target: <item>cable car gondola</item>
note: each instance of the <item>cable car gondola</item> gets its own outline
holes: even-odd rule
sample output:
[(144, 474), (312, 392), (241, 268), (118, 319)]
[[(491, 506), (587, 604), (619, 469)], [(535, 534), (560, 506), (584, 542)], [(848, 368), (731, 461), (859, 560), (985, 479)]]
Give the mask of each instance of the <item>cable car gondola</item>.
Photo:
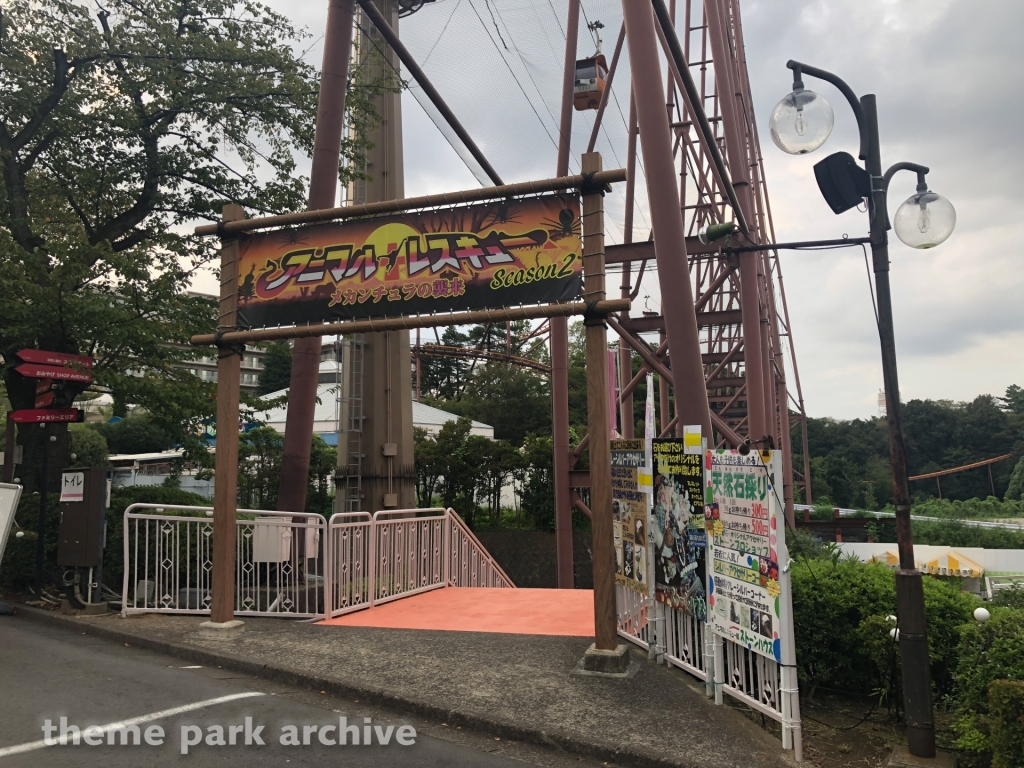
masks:
[(598, 52), (595, 56), (577, 61), (575, 71), (574, 96), (574, 108), (579, 111), (598, 109), (605, 88), (608, 75), (607, 61), (603, 55)]

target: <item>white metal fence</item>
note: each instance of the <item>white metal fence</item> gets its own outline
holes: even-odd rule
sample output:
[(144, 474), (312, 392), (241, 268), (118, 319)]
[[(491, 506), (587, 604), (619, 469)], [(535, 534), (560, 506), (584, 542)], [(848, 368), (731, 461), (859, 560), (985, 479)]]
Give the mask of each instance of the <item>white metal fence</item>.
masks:
[(433, 509), (382, 511), (371, 516), (366, 513), (340, 513), (332, 516), (328, 525), (328, 566), (329, 617), (337, 616), (445, 586), (515, 588), (512, 582), (454, 510), (437, 508)]
[(724, 693), (783, 724), (783, 747), (792, 749), (795, 721), (790, 710), (790, 693), (796, 690), (795, 672), (726, 638), (714, 636), (704, 621), (684, 610), (671, 607), (617, 584), (616, 589), (618, 632), (620, 636), (649, 651), (665, 662), (681, 668), (706, 683), (707, 695), (721, 705)]
[[(124, 513), (124, 570), (121, 612), (210, 613), (213, 555), (212, 508), (133, 503)], [(240, 615), (289, 615), (297, 617), (313, 617), (324, 613), (323, 539), (326, 523), (321, 515), (284, 513), (261, 510), (238, 510), (235, 556), (235, 612)]]
[[(320, 515), (238, 509), (236, 537), (235, 613), (256, 616), (331, 617), (445, 586), (511, 588), (515, 586), (453, 509), (339, 513), (326, 520)], [(213, 554), (212, 507), (135, 504), (124, 513), (124, 571), (121, 613), (210, 613)]]

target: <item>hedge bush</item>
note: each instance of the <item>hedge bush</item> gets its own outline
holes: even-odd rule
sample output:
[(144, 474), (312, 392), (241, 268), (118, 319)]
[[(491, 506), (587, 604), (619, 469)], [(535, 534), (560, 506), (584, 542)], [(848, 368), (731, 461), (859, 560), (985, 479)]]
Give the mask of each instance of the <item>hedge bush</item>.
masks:
[[(894, 626), (885, 618), (896, 613), (895, 582), (894, 572), (882, 564), (866, 564), (833, 556), (829, 559), (800, 559), (793, 564), (792, 577), (798, 670), (804, 684), (860, 693), (876, 692), (891, 682), (889, 672), (893, 665), (891, 643), (888, 630)], [(937, 696), (948, 696), (952, 690), (960, 625), (970, 621), (978, 600), (961, 592), (958, 581), (925, 577), (924, 582), (925, 604), (928, 625), (933, 682)]]
[(992, 748), (993, 722), (989, 687), (997, 680), (1024, 681), (1024, 610), (1019, 609), (992, 607), (990, 620), (983, 624), (973, 621), (962, 626), (957, 650), (958, 662), (955, 678), (956, 686), (956, 706), (958, 717), (955, 728), (958, 735), (957, 746), (964, 749), (981, 752)]
[(991, 714), (991, 730), (992, 768), (1019, 768), (1024, 765), (1024, 683), (1018, 681), (996, 680), (989, 685), (989, 703)]

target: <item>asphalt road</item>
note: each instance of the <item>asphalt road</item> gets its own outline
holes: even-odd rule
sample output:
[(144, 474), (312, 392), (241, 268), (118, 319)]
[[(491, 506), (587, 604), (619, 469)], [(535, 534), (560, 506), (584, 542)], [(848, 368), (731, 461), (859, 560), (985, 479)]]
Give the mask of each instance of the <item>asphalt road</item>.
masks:
[[(34, 767), (47, 765), (145, 768), (149, 766), (353, 766), (520, 768), (525, 764), (556, 768), (600, 765), (577, 757), (467, 731), (376, 708), (215, 668), (195, 666), (174, 658), (16, 617), (0, 617), (0, 768)], [(116, 725), (90, 737), (101, 744), (42, 745), (46, 719), (59, 728), (48, 735), (59, 740), (61, 718), (78, 727)], [(340, 718), (362, 731), (369, 717), (373, 745), (323, 745), (318, 738), (335, 741)], [(138, 725), (141, 744), (121, 745), (120, 726)], [(259, 736), (266, 744), (245, 743), (245, 718), (251, 718), (251, 731), (262, 725)], [(279, 743), (286, 726), (296, 726), (297, 747)], [(229, 741), (234, 725), (236, 745), (205, 743), (218, 740), (217, 725), (223, 729), (223, 741)], [(399, 735), (410, 741), (409, 729), (416, 729), (415, 743), (405, 747), (397, 743)], [(155, 743), (160, 738), (155, 726), (164, 732), (163, 744), (146, 744), (146, 733)], [(198, 742), (182, 754), (183, 741)], [(301, 743), (308, 730), (308, 745)]]

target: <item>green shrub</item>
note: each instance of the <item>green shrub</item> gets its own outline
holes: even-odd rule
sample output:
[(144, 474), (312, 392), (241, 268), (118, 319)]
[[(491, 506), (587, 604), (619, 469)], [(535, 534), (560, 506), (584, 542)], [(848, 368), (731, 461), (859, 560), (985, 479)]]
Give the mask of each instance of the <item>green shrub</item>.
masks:
[(989, 685), (989, 696), (992, 761), (992, 768), (1018, 768), (1024, 764), (1024, 683), (1018, 681), (996, 680)]
[(964, 625), (961, 629), (957, 653), (959, 657), (955, 675), (956, 697), (958, 719), (955, 727), (958, 735), (957, 747), (980, 752), (991, 748), (992, 724), (989, 693), (991, 684), (997, 680), (1024, 681), (1024, 610), (993, 607), (990, 620), (983, 624), (973, 621)]
[(1001, 528), (984, 528), (967, 526), (956, 520), (951, 519), (938, 522), (912, 521), (913, 540), (917, 544), (957, 547), (978, 547), (990, 549), (1024, 549), (1024, 531)]
[[(954, 519), (990, 519), (1020, 517), (1024, 515), (1024, 501), (1011, 499), (1001, 500), (993, 495), (983, 499), (976, 498), (967, 500), (932, 499), (927, 501), (915, 503), (911, 514)], [(892, 507), (886, 507), (891, 511)]]
[(25, 531), (23, 537), (19, 538), (15, 536), (15, 530), (12, 530), (0, 563), (0, 584), (18, 589), (22, 589), (34, 581), (37, 552), (37, 545), (38, 537), (35, 531)]
[[(792, 568), (794, 615), (799, 673), (805, 684), (862, 693), (878, 691), (890, 682), (888, 671), (891, 665), (889, 629), (893, 627), (884, 618), (896, 613), (894, 572), (881, 564), (866, 564), (836, 557), (829, 560), (798, 560)], [(924, 577), (925, 606), (928, 625), (933, 681), (937, 695), (945, 696), (951, 693), (959, 626), (971, 620), (971, 613), (979, 602), (960, 591), (958, 582)]]
[(1018, 583), (1009, 588), (996, 591), (991, 600), (990, 605), (998, 607), (1003, 607), (1020, 609), (1024, 609), (1024, 588)]

